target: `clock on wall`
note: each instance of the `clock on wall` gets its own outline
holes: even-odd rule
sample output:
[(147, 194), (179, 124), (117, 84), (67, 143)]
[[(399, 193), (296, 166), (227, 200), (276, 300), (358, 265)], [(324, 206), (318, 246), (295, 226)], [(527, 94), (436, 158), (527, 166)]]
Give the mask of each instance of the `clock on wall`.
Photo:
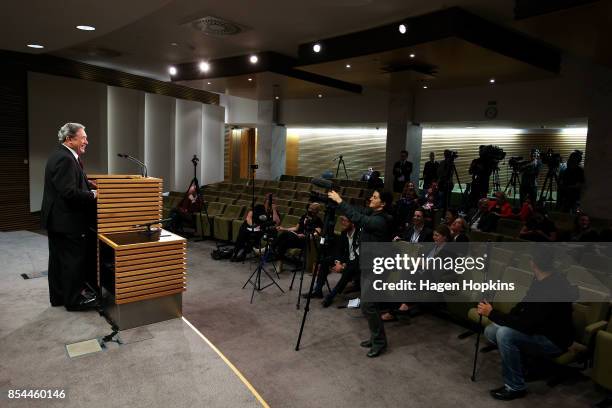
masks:
[(488, 119), (494, 119), (496, 118), (498, 114), (498, 110), (496, 106), (488, 106), (485, 111), (485, 117)]

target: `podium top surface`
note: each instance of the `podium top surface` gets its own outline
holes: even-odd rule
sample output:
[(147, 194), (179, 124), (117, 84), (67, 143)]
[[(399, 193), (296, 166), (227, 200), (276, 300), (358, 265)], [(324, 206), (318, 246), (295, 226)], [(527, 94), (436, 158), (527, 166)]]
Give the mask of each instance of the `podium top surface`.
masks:
[(125, 248), (125, 249), (141, 247), (162, 245), (170, 243), (186, 242), (185, 238), (162, 229), (159, 229), (150, 233), (146, 231), (135, 231), (123, 232), (101, 233), (97, 237), (115, 249), (120, 248)]
[(159, 178), (149, 177), (145, 177), (141, 175), (131, 175), (109, 174), (87, 174), (87, 178), (91, 180), (109, 180), (118, 181), (122, 180), (131, 181), (140, 181), (138, 182), (147, 181), (163, 181)]

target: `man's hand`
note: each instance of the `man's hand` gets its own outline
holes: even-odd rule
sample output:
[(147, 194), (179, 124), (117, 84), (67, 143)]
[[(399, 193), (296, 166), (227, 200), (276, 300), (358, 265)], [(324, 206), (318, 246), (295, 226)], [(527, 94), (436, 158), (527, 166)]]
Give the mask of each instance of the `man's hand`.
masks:
[(300, 234), (296, 234), (298, 238), (303, 239), (301, 238), (305, 238), (305, 234), (304, 234), (298, 233)]
[(329, 192), (328, 193), (328, 198), (337, 203), (338, 204), (342, 203), (342, 198), (336, 191), (332, 190)]
[(341, 273), (344, 269), (345, 267), (346, 266), (339, 261), (337, 260), (336, 259), (335, 264), (332, 268), (332, 271), (336, 273)]
[(396, 235), (393, 239), (394, 242), (397, 241), (401, 240), (401, 237), (397, 236)]
[(488, 317), (493, 309), (493, 308), (487, 301), (483, 301), (478, 304), (478, 313), (483, 316)]

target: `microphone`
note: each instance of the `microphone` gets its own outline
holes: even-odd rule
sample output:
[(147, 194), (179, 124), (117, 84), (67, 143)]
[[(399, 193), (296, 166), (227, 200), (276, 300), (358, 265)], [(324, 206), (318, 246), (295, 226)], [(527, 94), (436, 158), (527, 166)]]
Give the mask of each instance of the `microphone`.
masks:
[(147, 177), (148, 176), (147, 167), (143, 162), (128, 154), (117, 153), (117, 157), (125, 158), (137, 164), (141, 167), (142, 177)]
[(316, 186), (329, 190), (333, 189), (333, 184), (331, 181), (319, 178), (313, 178), (310, 183)]

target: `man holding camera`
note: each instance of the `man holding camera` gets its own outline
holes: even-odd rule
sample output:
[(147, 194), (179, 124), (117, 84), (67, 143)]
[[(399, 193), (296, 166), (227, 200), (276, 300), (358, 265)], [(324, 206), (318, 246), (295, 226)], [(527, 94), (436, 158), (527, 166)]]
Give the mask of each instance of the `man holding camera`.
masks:
[(321, 205), (315, 202), (309, 204), (306, 214), (301, 217), (296, 225), (291, 227), (286, 227), (278, 226), (276, 228), (279, 233), (278, 237), (274, 243), (272, 248), (279, 261), (279, 270), (282, 265), (281, 263), (285, 258), (285, 252), (291, 248), (295, 248), (304, 249), (306, 244), (306, 237), (307, 233), (320, 234), (323, 228), (323, 222), (319, 216)]
[[(347, 204), (337, 192), (332, 190), (327, 194), (330, 199), (338, 204), (338, 210), (344, 213), (350, 221), (358, 226), (360, 233), (360, 242), (387, 242), (391, 240), (392, 225), (393, 219), (386, 211), (392, 207), (392, 201), (393, 197), (390, 192), (380, 192), (375, 190), (369, 200), (369, 208), (363, 208), (357, 207)], [(366, 340), (361, 343), (362, 347), (370, 348), (367, 356), (372, 358), (377, 357), (387, 348), (387, 342), (383, 322), (380, 316), (380, 312), (378, 304), (365, 302), (361, 305), (363, 313), (367, 318), (370, 331), (370, 339)]]

